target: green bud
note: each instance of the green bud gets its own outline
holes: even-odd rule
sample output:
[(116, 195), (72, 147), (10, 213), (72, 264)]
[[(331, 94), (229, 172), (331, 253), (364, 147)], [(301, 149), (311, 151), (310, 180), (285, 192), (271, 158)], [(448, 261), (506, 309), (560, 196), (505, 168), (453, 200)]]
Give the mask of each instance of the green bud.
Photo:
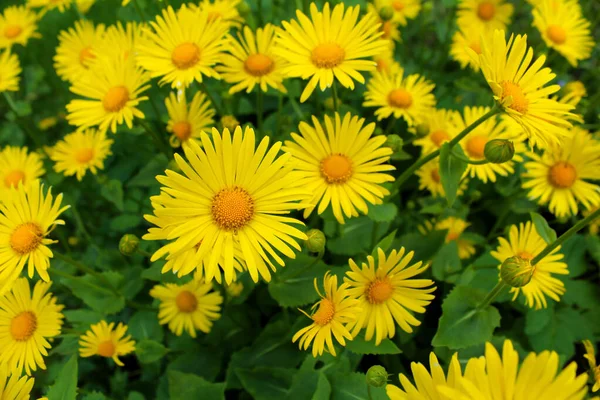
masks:
[(403, 140), (399, 135), (395, 134), (392, 134), (387, 137), (387, 140), (385, 144), (386, 146), (391, 148), (394, 153), (395, 153), (401, 150), (403, 146)]
[(251, 11), (251, 9), (249, 5), (245, 1), (240, 3), (239, 3), (237, 7), (238, 13), (243, 17), (247, 16)]
[(228, 129), (232, 134), (239, 125), (239, 121), (232, 115), (226, 115), (221, 118), (220, 122), (223, 129)]
[(134, 254), (137, 250), (139, 245), (140, 239), (136, 236), (132, 234), (124, 234), (119, 243), (119, 251), (124, 255), (129, 256)]
[(74, 236), (70, 236), (67, 240), (68, 244), (73, 247), (78, 245), (80, 241), (78, 240), (80, 239)]
[(416, 132), (417, 136), (422, 137), (423, 137), (429, 134), (430, 128), (429, 130), (429, 125), (426, 123), (421, 123), (416, 126)]
[(317, 229), (310, 229), (306, 234), (308, 238), (304, 242), (305, 247), (309, 252), (318, 253), (324, 251), (326, 243), (326, 238), (323, 232)]
[(374, 131), (373, 135), (376, 136), (384, 134), (384, 132), (382, 128), (378, 126), (377, 126)]
[(535, 267), (531, 265), (531, 261), (526, 258), (522, 258), (518, 256), (514, 256), (506, 259), (502, 264), (500, 270), (500, 276), (503, 282), (512, 287), (518, 288), (527, 285), (531, 280), (535, 271)]
[(394, 15), (394, 10), (393, 8), (389, 6), (385, 6), (379, 10), (379, 14), (380, 18), (384, 21), (388, 21), (392, 19)]
[(368, 385), (375, 387), (383, 387), (387, 384), (388, 378), (388, 374), (386, 370), (383, 366), (378, 365), (374, 365), (368, 369), (366, 376), (366, 380)]
[(507, 140), (503, 139), (494, 139), (489, 141), (485, 144), (484, 153), (485, 158), (490, 162), (496, 164), (500, 164), (509, 161), (513, 158), (515, 151), (512, 141)]
[(334, 104), (333, 97), (329, 97), (325, 99), (324, 104), (325, 109), (330, 111), (334, 111)]

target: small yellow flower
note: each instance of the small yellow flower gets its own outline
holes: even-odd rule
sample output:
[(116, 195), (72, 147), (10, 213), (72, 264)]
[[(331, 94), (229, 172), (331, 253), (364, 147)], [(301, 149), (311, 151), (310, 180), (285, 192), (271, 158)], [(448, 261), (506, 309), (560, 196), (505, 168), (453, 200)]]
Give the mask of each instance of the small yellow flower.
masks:
[(192, 138), (197, 139), (201, 138), (201, 132), (208, 131), (210, 127), (214, 126), (214, 116), (216, 112), (206, 94), (197, 91), (190, 104), (188, 104), (185, 91), (181, 90), (176, 93), (171, 92), (168, 98), (165, 99), (165, 105), (168, 111), (169, 119), (167, 126), (167, 131), (171, 133), (170, 144), (174, 147), (178, 147)]
[(41, 37), (37, 30), (38, 15), (34, 12), (24, 6), (11, 6), (4, 9), (0, 17), (0, 48), (9, 48), (15, 44), (19, 44), (25, 46), (30, 38), (37, 38)]
[(0, 153), (0, 198), (4, 199), (8, 194), (9, 189), (13, 187), (17, 188), (20, 182), (26, 190), (35, 180), (42, 176), (45, 172), (40, 154), (33, 152), (28, 152), (27, 147), (20, 147), (6, 146)]
[(135, 343), (130, 336), (125, 336), (127, 332), (127, 325), (120, 323), (115, 327), (114, 321), (109, 324), (103, 320), (98, 323), (91, 325), (90, 329), (84, 335), (80, 336), (79, 345), (79, 353), (81, 357), (90, 357), (96, 355), (112, 359), (119, 367), (124, 365), (118, 357), (123, 356), (135, 351)]
[(65, 31), (61, 31), (59, 35), (59, 45), (56, 50), (56, 54), (53, 59), (56, 72), (63, 80), (73, 83), (77, 82), (82, 78), (87, 75), (92, 62), (96, 57), (96, 51), (104, 36), (105, 32), (105, 26), (101, 24), (96, 26), (88, 20), (80, 20), (75, 23), (74, 28), (70, 28)]
[(461, 0), (458, 6), (457, 19), (457, 24), (462, 27), (472, 27), (478, 29), (494, 30), (495, 29), (505, 29), (510, 25), (511, 19), (514, 9), (513, 5), (504, 0)]
[(11, 54), (10, 50), (6, 49), (0, 53), (0, 92), (11, 91), (19, 91), (19, 86), (20, 78), (19, 76), (22, 71), (17, 54)]
[[(427, 190), (435, 197), (445, 197), (445, 192), (442, 184), (441, 183), (441, 178), (439, 172), (439, 160), (432, 160), (422, 166), (416, 173), (419, 178), (419, 190)], [(465, 176), (461, 179), (457, 194), (459, 196), (463, 194), (467, 187), (469, 181), (465, 171)]]
[(450, 56), (459, 63), (462, 69), (464, 69), (468, 66), (476, 72), (480, 70), (479, 58), (473, 58), (471, 54), (467, 49), (470, 49), (478, 55), (480, 55), (482, 51), (481, 44), (481, 35), (489, 36), (490, 35), (489, 31), (475, 25), (473, 26), (460, 27), (455, 33), (452, 38), (452, 42), (450, 50)]

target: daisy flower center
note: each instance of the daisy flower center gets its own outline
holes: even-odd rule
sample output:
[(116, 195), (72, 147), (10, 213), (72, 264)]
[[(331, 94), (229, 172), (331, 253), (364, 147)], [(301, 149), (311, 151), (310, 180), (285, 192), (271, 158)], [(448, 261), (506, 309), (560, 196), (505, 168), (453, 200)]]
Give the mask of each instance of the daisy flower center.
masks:
[(177, 46), (173, 51), (171, 56), (172, 62), (177, 68), (182, 70), (187, 69), (195, 65), (200, 59), (200, 50), (196, 44), (192, 43), (184, 43)]
[(560, 26), (556, 25), (551, 25), (547, 27), (546, 33), (547, 35), (552, 42), (559, 45), (565, 43), (567, 36), (566, 30)]
[(127, 103), (129, 99), (129, 92), (126, 87), (122, 86), (116, 86), (109, 89), (102, 101), (103, 106), (106, 112), (117, 112), (121, 110)]
[(228, 230), (236, 230), (246, 225), (252, 218), (254, 214), (254, 201), (247, 191), (239, 187), (234, 187), (220, 190), (213, 198), (211, 211), (215, 222), (221, 229)]
[(17, 187), (19, 182), (23, 181), (23, 183), (25, 178), (25, 174), (23, 171), (19, 170), (14, 170), (5, 175), (4, 179), (4, 183), (7, 188), (14, 187), (12, 186)]
[(479, 41), (473, 41), (469, 46), (472, 50), (478, 54), (480, 54), (482, 53), (481, 46)]
[(432, 132), (430, 135), (430, 139), (437, 147), (441, 147), (442, 143), (445, 141), (449, 140), (450, 138), (447, 132), (443, 130), (439, 130)]
[(10, 333), (14, 340), (19, 341), (27, 341), (33, 335), (37, 328), (37, 317), (33, 312), (29, 311), (25, 311), (20, 313), (11, 320), (10, 329)]
[(570, 163), (561, 161), (552, 166), (549, 171), (548, 177), (550, 182), (554, 187), (564, 189), (569, 188), (573, 186), (577, 179), (577, 172), (574, 166)]
[(88, 61), (95, 58), (95, 56), (92, 51), (90, 47), (85, 47), (87, 48), (82, 49), (79, 54), (79, 58), (80, 64), (86, 68), (87, 68), (87, 65)]
[(368, 288), (366, 292), (366, 296), (368, 301), (372, 304), (380, 304), (384, 302), (389, 299), (392, 295), (394, 290), (393, 286), (390, 284), (389, 279), (385, 278), (386, 279), (379, 279), (371, 283)]
[(107, 357), (111, 357), (115, 354), (116, 348), (112, 340), (108, 340), (100, 343), (99, 343), (97, 352), (99, 356)]
[(376, 61), (377, 65), (377, 71), (381, 72), (384, 71), (388, 71), (389, 69), (388, 63), (383, 59), (379, 59)]
[(256, 77), (260, 77), (266, 75), (272, 71), (274, 67), (273, 60), (269, 57), (263, 54), (258, 53), (256, 54), (252, 54), (248, 56), (244, 63), (244, 67), (245, 71), (251, 75)]
[(197, 309), (197, 300), (193, 293), (187, 290), (179, 293), (176, 297), (175, 301), (178, 308), (181, 312), (187, 313), (191, 313)]
[(174, 135), (182, 142), (188, 140), (191, 135), (192, 131), (190, 123), (186, 121), (178, 121), (172, 127)]
[(89, 162), (94, 156), (94, 150), (91, 148), (83, 148), (85, 149), (81, 149), (76, 152), (75, 157), (76, 161), (81, 164), (85, 164)]
[(4, 31), (4, 36), (8, 39), (13, 39), (20, 35), (22, 31), (21, 27), (17, 25), (7, 25)]
[(445, 240), (446, 242), (447, 243), (451, 241), (457, 240), (459, 238), (460, 234), (457, 232), (452, 232), (452, 231), (448, 233)]
[(478, 159), (484, 158), (484, 149), (487, 142), (487, 138), (483, 136), (474, 136), (468, 140), (466, 145), (466, 149), (470, 157), (475, 158), (480, 158)]
[(393, 107), (405, 109), (409, 108), (412, 104), (412, 96), (407, 90), (403, 89), (393, 89), (388, 95), (388, 101), (389, 105)]
[(322, 175), (328, 183), (344, 183), (349, 180), (353, 173), (351, 160), (346, 156), (342, 154), (333, 154), (321, 161), (320, 166)]
[(478, 17), (482, 20), (487, 21), (491, 20), (494, 17), (495, 13), (495, 5), (488, 1), (484, 1), (478, 5), (477, 12)]
[(431, 178), (434, 182), (439, 183), (441, 179), (439, 174), (439, 170), (437, 169), (433, 169), (431, 172)]
[(403, 2), (399, 0), (396, 0), (392, 2), (392, 7), (393, 7), (395, 11), (401, 11), (403, 10), (405, 6)]
[(512, 103), (508, 107), (514, 110), (524, 114), (528, 111), (529, 101), (526, 97), (519, 85), (509, 81), (505, 81), (501, 83), (502, 90), (502, 94), (501, 99), (503, 100), (508, 97), (512, 95)]
[(42, 241), (43, 237), (43, 232), (39, 225), (35, 223), (30, 222), (19, 225), (13, 232), (10, 238), (10, 247), (16, 252), (22, 255), (29, 253), (37, 248)]
[(315, 323), (322, 326), (326, 325), (333, 319), (335, 312), (335, 306), (332, 301), (324, 297), (320, 302), (318, 310), (313, 314), (312, 318)]
[(315, 47), (312, 51), (311, 56), (311, 60), (313, 64), (319, 68), (327, 68), (329, 69), (337, 66), (342, 63), (345, 57), (345, 53), (344, 49), (335, 43), (322, 43)]

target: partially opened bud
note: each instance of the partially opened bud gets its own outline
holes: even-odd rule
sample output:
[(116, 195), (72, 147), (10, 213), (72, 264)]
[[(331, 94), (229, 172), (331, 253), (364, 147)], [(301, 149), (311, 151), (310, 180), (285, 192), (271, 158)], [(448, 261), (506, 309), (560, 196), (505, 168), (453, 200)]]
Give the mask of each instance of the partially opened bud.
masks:
[(129, 256), (133, 254), (137, 251), (139, 245), (140, 239), (136, 235), (130, 234), (125, 234), (121, 239), (119, 243), (119, 251), (124, 255)]
[(308, 238), (304, 242), (306, 248), (309, 252), (318, 253), (324, 251), (326, 243), (326, 238), (323, 232), (317, 229), (310, 229), (306, 234)]
[(379, 365), (376, 365), (369, 368), (366, 375), (366, 380), (368, 385), (375, 387), (383, 387), (387, 384), (388, 378), (388, 374), (385, 368)]
[(513, 158), (515, 151), (512, 141), (507, 140), (503, 139), (494, 139), (489, 141), (485, 144), (484, 153), (485, 158), (490, 162), (496, 164), (500, 164), (509, 161)]
[(512, 287), (518, 288), (527, 285), (531, 280), (535, 271), (535, 267), (531, 265), (531, 260), (517, 256), (507, 258), (502, 264), (500, 270), (500, 276), (503, 282)]
[(379, 14), (380, 18), (384, 21), (388, 21), (392, 19), (394, 15), (394, 10), (393, 8), (389, 6), (384, 6), (386, 7), (381, 8), (379, 12)]

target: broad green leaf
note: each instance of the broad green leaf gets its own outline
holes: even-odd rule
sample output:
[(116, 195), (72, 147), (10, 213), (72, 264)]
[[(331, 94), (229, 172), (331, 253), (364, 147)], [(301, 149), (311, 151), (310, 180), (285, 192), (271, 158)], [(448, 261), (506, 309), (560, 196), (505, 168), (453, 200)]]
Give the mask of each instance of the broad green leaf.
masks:
[[(125, 300), (123, 296), (120, 296), (110, 290), (104, 282), (95, 276), (89, 275), (85, 275), (71, 279), (63, 279), (64, 284), (70, 288), (73, 294), (94, 310), (107, 315), (117, 313), (125, 307)], [(123, 276), (117, 272), (112, 271), (100, 273), (103, 277), (111, 283), (113, 287), (117, 288), (123, 283)]]
[(379, 345), (375, 345), (375, 341), (374, 337), (371, 341), (366, 341), (364, 335), (360, 334), (351, 341), (347, 342), (346, 347), (348, 350), (358, 354), (400, 354), (401, 350), (397, 346), (396, 344), (389, 339), (383, 339)]
[(51, 354), (58, 354), (67, 356), (68, 355), (73, 355), (78, 353), (79, 347), (79, 336), (81, 335), (75, 334), (69, 334), (65, 335), (61, 335), (62, 339), (58, 345), (53, 347), (50, 351)]
[(458, 273), (462, 270), (462, 264), (459, 257), (457, 241), (453, 240), (443, 245), (432, 261), (432, 266), (431, 266), (433, 275), (436, 280), (443, 281), (453, 282), (458, 279), (459, 275)]
[(156, 176), (163, 174), (167, 168), (168, 161), (165, 155), (161, 153), (157, 155), (153, 158), (145, 165), (140, 169), (137, 175), (136, 175), (127, 182), (127, 187), (133, 187), (137, 186), (146, 187), (158, 185), (158, 181), (156, 180)]
[(456, 151), (463, 154), (460, 146), (455, 146), (451, 150), (449, 143), (447, 142), (440, 147), (439, 168), (440, 179), (446, 195), (446, 199), (450, 207), (456, 199), (460, 181), (467, 168), (467, 163), (451, 155), (451, 151)]
[(600, 304), (600, 290), (597, 283), (582, 279), (578, 280), (564, 279), (564, 282), (566, 291), (561, 300), (561, 302), (570, 305), (576, 305), (582, 309), (592, 309), (598, 307)]
[(539, 214), (534, 212), (530, 212), (530, 215), (536, 229), (539, 234), (544, 240), (545, 242), (549, 244), (555, 241), (557, 238), (556, 232), (550, 227), (548, 223), (543, 216)]
[(414, 250), (413, 262), (420, 261), (426, 262), (432, 259), (444, 244), (446, 235), (446, 231), (435, 231), (427, 234), (427, 236), (416, 233), (412, 233), (406, 234), (394, 240), (391, 249), (400, 249), (401, 247), (405, 247), (407, 253)]
[(376, 258), (378, 253), (378, 249), (381, 248), (384, 252), (388, 253), (387, 252), (390, 248), (391, 247), (396, 235), (397, 231), (396, 229), (382, 239), (377, 244), (373, 250), (371, 254), (374, 258)]
[(222, 350), (206, 346), (196, 346), (191, 349), (189, 345), (185, 354), (181, 354), (174, 358), (173, 361), (168, 364), (167, 369), (168, 371), (175, 370), (186, 373), (192, 373), (212, 382), (217, 378), (221, 370), (222, 360), (224, 357)]
[(123, 190), (121, 181), (113, 179), (102, 185), (100, 193), (104, 198), (113, 204), (119, 211), (123, 211), (124, 207), (123, 198)]
[(63, 366), (54, 384), (50, 388), (47, 394), (48, 399), (57, 400), (75, 400), (77, 396), (78, 368), (77, 355), (73, 355)]
[(225, 389), (225, 383), (211, 383), (200, 377), (192, 374), (187, 374), (172, 370), (168, 372), (169, 394), (170, 400), (188, 400), (192, 399), (213, 400), (223, 400), (225, 397), (224, 393)]
[(292, 383), (286, 400), (329, 400), (331, 392), (331, 386), (325, 374), (319, 371), (307, 370), (301, 370), (294, 375)]
[(83, 309), (79, 310), (67, 310), (63, 311), (63, 313), (67, 321), (68, 321), (72, 324), (80, 324), (86, 326), (99, 322), (103, 318), (103, 314), (99, 312)]
[(376, 222), (389, 222), (393, 221), (396, 216), (398, 212), (398, 208), (395, 204), (391, 203), (383, 203), (378, 205), (369, 205), (368, 213), (367, 216), (372, 220)]
[(127, 398), (127, 400), (146, 400), (144, 396), (140, 393), (135, 391), (131, 392), (130, 392)]
[(340, 227), (341, 232), (341, 236), (335, 237), (327, 241), (327, 247), (332, 253), (347, 256), (354, 256), (363, 253), (369, 254), (371, 250), (371, 244), (373, 241), (373, 229), (377, 228), (375, 235), (376, 240), (381, 236), (387, 232), (390, 225), (389, 222), (384, 222), (378, 223), (376, 227), (375, 224), (368, 216), (360, 216), (362, 217), (348, 219), (345, 224)]
[(94, 391), (86, 395), (81, 399), (84, 400), (105, 400), (107, 399), (105, 395), (103, 393)]
[(158, 322), (157, 313), (152, 311), (138, 311), (129, 319), (128, 326), (129, 333), (138, 341), (146, 339), (154, 340), (160, 342), (163, 340), (164, 334), (162, 326)]
[(151, 363), (159, 360), (167, 354), (169, 350), (162, 344), (152, 340), (145, 339), (136, 343), (135, 350), (136, 355), (141, 364), (146, 364)]
[(597, 266), (600, 266), (600, 236), (592, 235), (586, 235), (586, 247), (588, 252), (595, 262)]
[(258, 400), (267, 400), (287, 398), (294, 374), (296, 370), (290, 369), (271, 367), (257, 367), (253, 369), (236, 369), (236, 374), (240, 380), (244, 389), (251, 394), (253, 399)]
[(367, 388), (366, 377), (363, 373), (356, 373), (342, 374), (333, 374), (331, 381), (332, 391), (331, 400), (387, 400), (388, 398), (384, 387), (378, 388), (371, 388), (371, 396), (368, 395)]
[(582, 275), (587, 271), (588, 263), (585, 258), (586, 248), (586, 241), (583, 235), (579, 234), (575, 234), (564, 242), (561, 247), (560, 252), (565, 255), (563, 262), (567, 263), (569, 271), (569, 278), (574, 278)]

